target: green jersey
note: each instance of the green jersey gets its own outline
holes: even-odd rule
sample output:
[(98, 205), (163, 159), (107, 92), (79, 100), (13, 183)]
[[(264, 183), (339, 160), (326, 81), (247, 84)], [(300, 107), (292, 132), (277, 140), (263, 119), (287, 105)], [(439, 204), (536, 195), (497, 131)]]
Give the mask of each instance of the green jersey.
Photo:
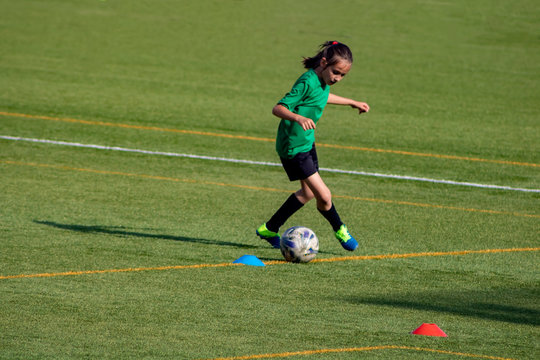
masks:
[[(330, 87), (321, 81), (313, 69), (310, 69), (298, 78), (291, 90), (278, 103), (294, 113), (311, 119), (316, 123), (322, 115), (324, 107), (326, 106), (328, 99)], [(310, 151), (315, 141), (314, 129), (304, 131), (302, 127), (297, 123), (289, 120), (282, 119), (279, 125), (276, 141), (276, 149), (280, 157), (289, 159), (294, 157), (298, 153)]]

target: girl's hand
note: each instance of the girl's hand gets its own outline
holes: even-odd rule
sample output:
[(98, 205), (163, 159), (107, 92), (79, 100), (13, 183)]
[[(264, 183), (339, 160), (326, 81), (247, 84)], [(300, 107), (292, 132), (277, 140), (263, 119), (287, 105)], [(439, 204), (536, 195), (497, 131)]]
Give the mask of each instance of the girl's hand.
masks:
[(304, 131), (314, 129), (316, 128), (316, 126), (313, 120), (309, 118), (301, 116), (298, 116), (296, 120), (295, 121), (302, 127)]
[(357, 101), (352, 99), (339, 96), (330, 93), (328, 99), (328, 104), (343, 105), (348, 105), (352, 107), (353, 108), (358, 109), (360, 114), (366, 112), (368, 112), (370, 108), (368, 104), (364, 102)]
[(317, 128), (313, 120), (309, 118), (296, 114), (292, 112), (282, 105), (278, 103), (272, 110), (273, 115), (282, 119), (286, 119), (287, 120), (296, 122), (302, 127), (304, 131), (313, 129)]
[(368, 104), (364, 102), (360, 102), (354, 101), (350, 106), (359, 110), (359, 114), (361, 114), (365, 112), (368, 112), (370, 108)]

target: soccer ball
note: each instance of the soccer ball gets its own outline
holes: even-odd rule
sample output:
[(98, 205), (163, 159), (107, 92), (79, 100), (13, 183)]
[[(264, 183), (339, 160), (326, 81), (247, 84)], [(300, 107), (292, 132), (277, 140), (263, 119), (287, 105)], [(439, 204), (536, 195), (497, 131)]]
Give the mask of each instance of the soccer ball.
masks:
[(306, 263), (314, 259), (319, 249), (319, 242), (317, 237), (311, 229), (301, 226), (296, 226), (288, 229), (284, 232), (280, 240), (280, 249), (285, 259), (289, 262), (302, 263)]

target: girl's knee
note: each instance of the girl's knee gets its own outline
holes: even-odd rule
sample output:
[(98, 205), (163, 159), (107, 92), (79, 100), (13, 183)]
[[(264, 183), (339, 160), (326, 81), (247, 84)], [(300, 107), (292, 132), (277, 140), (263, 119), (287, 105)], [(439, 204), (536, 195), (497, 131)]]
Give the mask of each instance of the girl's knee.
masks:
[(314, 198), (314, 194), (310, 191), (305, 191), (302, 189), (300, 190), (298, 190), (295, 194), (299, 201), (305, 204)]
[(328, 190), (328, 192), (324, 194), (319, 194), (321, 195), (317, 198), (318, 208), (321, 210), (325, 210), (323, 211), (329, 210), (332, 206), (332, 197), (330, 192)]

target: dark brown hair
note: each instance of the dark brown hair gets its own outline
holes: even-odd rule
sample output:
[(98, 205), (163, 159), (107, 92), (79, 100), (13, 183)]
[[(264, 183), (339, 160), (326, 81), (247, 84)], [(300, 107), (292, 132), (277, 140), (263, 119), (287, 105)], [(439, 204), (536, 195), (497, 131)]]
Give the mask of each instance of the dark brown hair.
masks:
[(328, 41), (320, 45), (320, 50), (315, 56), (311, 57), (303, 57), (303, 64), (306, 69), (311, 69), (315, 68), (320, 65), (320, 62), (323, 57), (328, 61), (328, 65), (335, 65), (338, 61), (343, 60), (350, 62), (352, 65), (353, 59), (352, 53), (348, 46), (344, 44), (337, 41)]

